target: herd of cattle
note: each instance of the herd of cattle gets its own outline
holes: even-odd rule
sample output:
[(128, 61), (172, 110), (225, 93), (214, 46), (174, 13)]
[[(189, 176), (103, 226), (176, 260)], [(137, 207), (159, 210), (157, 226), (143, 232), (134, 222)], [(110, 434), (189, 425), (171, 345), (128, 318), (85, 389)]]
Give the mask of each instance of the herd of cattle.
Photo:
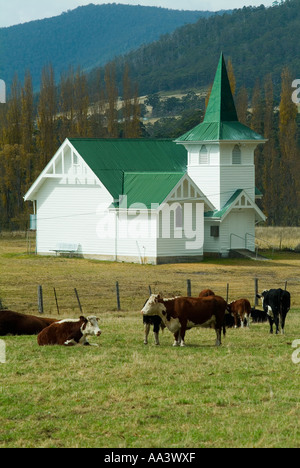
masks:
[[(185, 346), (185, 331), (195, 327), (213, 328), (216, 333), (216, 346), (221, 345), (221, 334), (225, 335), (227, 327), (250, 326), (250, 322), (262, 322), (269, 321), (271, 334), (275, 325), (277, 335), (281, 326), (281, 332), (284, 333), (285, 320), (290, 307), (290, 292), (280, 289), (274, 289), (266, 290), (256, 296), (262, 299), (263, 310), (252, 309), (248, 299), (239, 299), (228, 304), (221, 296), (217, 296), (212, 290), (207, 289), (201, 292), (198, 297), (184, 297), (180, 296), (166, 299), (159, 294), (150, 296), (142, 308), (144, 328), (144, 343), (148, 344), (148, 337), (151, 325), (153, 325), (155, 344), (159, 345), (159, 330), (167, 327), (174, 336), (174, 346)], [(0, 310), (0, 336), (9, 335), (32, 335), (37, 334), (37, 341), (40, 346), (51, 345), (58, 345), (71, 346), (79, 344), (90, 345), (86, 336), (101, 336), (101, 331), (98, 324), (98, 317), (90, 316), (86, 318), (82, 316), (78, 319), (67, 319), (61, 320), (22, 314), (8, 310)]]

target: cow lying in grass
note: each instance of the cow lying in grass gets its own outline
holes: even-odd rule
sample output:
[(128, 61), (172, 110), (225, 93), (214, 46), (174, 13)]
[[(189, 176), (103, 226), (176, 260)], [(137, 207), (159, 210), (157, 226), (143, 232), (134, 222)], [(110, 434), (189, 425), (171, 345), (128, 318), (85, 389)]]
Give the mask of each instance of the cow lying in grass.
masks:
[(159, 295), (151, 295), (149, 299), (142, 309), (142, 313), (147, 316), (152, 316), (156, 315), (160, 316), (165, 325), (174, 335), (175, 341), (173, 346), (185, 346), (184, 340), (186, 330), (196, 327), (214, 328), (217, 336), (216, 341), (217, 346), (221, 345), (221, 329), (225, 333), (224, 321), (227, 305), (226, 301), (221, 296), (212, 296), (200, 298), (186, 297), (178, 297), (171, 299), (164, 299)]
[(47, 327), (51, 324), (57, 321), (57, 320), (40, 316), (40, 317), (35, 316), (26, 314), (23, 314), (9, 310), (0, 310), (0, 336), (10, 335), (34, 335), (40, 333), (43, 329)]
[(91, 345), (87, 340), (87, 336), (101, 336), (101, 331), (98, 325), (98, 319), (94, 316), (86, 317), (80, 316), (80, 319), (65, 319), (55, 323), (46, 328), (38, 335), (37, 339), (40, 346), (51, 345), (56, 345), (73, 346), (78, 344), (85, 345)]

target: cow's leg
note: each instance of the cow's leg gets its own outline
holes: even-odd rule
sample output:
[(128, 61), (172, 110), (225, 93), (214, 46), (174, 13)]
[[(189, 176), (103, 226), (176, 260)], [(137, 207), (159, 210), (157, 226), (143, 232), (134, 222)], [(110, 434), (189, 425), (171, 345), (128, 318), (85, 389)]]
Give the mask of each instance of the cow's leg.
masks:
[(245, 315), (247, 316), (246, 317), (247, 327), (250, 328), (250, 313)]
[(64, 346), (74, 346), (78, 344), (74, 339), (69, 339), (64, 342)]
[(180, 341), (180, 346), (183, 347), (185, 346), (184, 337), (185, 339), (185, 334), (186, 330), (187, 322), (186, 323), (185, 321), (181, 323), (181, 327), (179, 331)]
[(242, 311), (240, 314), (241, 328), (244, 328), (244, 314)]
[(174, 334), (174, 341), (173, 345), (174, 347), (176, 346), (180, 346), (180, 340), (181, 342), (179, 331), (181, 330), (179, 330), (175, 333)]
[(238, 328), (238, 316), (237, 312), (234, 312), (234, 319), (235, 327), (233, 328)]
[(270, 334), (273, 334), (273, 320), (270, 316), (269, 314), (267, 317), (269, 322), (270, 328)]
[(148, 337), (150, 330), (150, 324), (148, 323), (147, 322), (144, 326), (144, 344), (147, 345), (148, 343)]
[(275, 321), (276, 329), (276, 334), (279, 334), (279, 316), (277, 315), (274, 320)]
[(160, 345), (159, 340), (159, 331), (160, 325), (157, 323), (155, 323), (153, 327), (154, 337), (155, 341), (155, 345)]
[(221, 328), (217, 328), (215, 329), (216, 333), (216, 346), (220, 346), (221, 344)]
[(280, 315), (280, 319), (281, 333), (284, 334), (285, 334), (284, 328), (285, 324), (285, 320), (286, 316), (281, 313)]

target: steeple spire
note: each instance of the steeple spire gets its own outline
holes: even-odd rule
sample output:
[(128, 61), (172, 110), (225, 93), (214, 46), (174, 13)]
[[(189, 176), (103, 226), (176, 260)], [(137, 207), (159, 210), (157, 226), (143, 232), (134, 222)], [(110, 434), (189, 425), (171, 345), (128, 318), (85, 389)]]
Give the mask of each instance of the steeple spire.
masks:
[(221, 53), (211, 93), (204, 120), (205, 123), (213, 122), (238, 121), (237, 114), (233, 98), (223, 53)]
[(239, 122), (232, 94), (224, 58), (223, 53), (221, 53), (211, 93), (203, 122), (198, 125), (177, 139), (175, 143), (184, 144), (188, 142), (227, 141), (255, 141), (266, 142), (263, 137), (248, 127)]

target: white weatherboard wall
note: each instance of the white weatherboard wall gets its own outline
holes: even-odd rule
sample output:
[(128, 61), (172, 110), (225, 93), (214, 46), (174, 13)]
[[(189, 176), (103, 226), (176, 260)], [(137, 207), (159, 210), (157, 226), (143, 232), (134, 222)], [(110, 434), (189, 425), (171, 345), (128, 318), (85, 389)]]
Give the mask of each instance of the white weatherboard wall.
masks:
[(156, 259), (157, 251), (156, 246), (157, 216), (155, 211), (147, 210), (122, 210), (114, 212), (117, 220), (117, 227), (115, 243), (116, 247), (116, 260), (129, 260), (142, 263), (156, 263)]
[(255, 200), (255, 177), (254, 154), (256, 143), (241, 143), (239, 146), (241, 153), (241, 164), (232, 164), (232, 152), (237, 142), (225, 143), (205, 144), (207, 151), (207, 158), (202, 158), (201, 153), (202, 143), (192, 144), (184, 144), (188, 152), (188, 174), (212, 203), (218, 211), (221, 209), (234, 193), (238, 189), (245, 189), (251, 199)]
[[(105, 221), (108, 226), (107, 232), (111, 233), (114, 222), (114, 215), (107, 211), (113, 199), (107, 190), (67, 140), (55, 155), (39, 178), (33, 186), (34, 192), (29, 196), (36, 200), (37, 235), (37, 254), (52, 254), (59, 243), (75, 244), (79, 246), (78, 252), (84, 255), (105, 255), (114, 256), (115, 242), (111, 235), (99, 237), (99, 224)], [(105, 219), (102, 215), (106, 209)]]
[(220, 209), (220, 196), (219, 192), (220, 182), (220, 150), (218, 144), (206, 144), (205, 146), (207, 150), (207, 163), (201, 162), (200, 153), (202, 146), (202, 142), (197, 144), (185, 144), (185, 146), (188, 151), (188, 166), (187, 170), (188, 174), (191, 178), (212, 203), (216, 209)]
[[(208, 219), (205, 220), (205, 235), (204, 252), (219, 253), (223, 256), (227, 256), (230, 249), (244, 249), (246, 248), (253, 251), (255, 250), (255, 214), (254, 209), (245, 209), (241, 210), (237, 209), (233, 209), (225, 218), (221, 223)], [(213, 225), (220, 225), (219, 237), (212, 237), (210, 234), (210, 227)]]
[[(114, 240), (108, 237), (100, 239), (97, 231), (98, 223), (103, 220), (99, 211), (99, 206), (108, 206), (112, 202), (112, 198), (105, 188), (99, 185), (67, 184), (56, 179), (48, 179), (38, 192), (37, 205), (37, 253), (50, 253), (56, 248), (57, 244), (62, 242), (80, 244), (79, 252), (83, 254), (110, 255), (114, 255)], [(110, 213), (111, 221), (112, 226), (114, 222), (113, 215)]]

